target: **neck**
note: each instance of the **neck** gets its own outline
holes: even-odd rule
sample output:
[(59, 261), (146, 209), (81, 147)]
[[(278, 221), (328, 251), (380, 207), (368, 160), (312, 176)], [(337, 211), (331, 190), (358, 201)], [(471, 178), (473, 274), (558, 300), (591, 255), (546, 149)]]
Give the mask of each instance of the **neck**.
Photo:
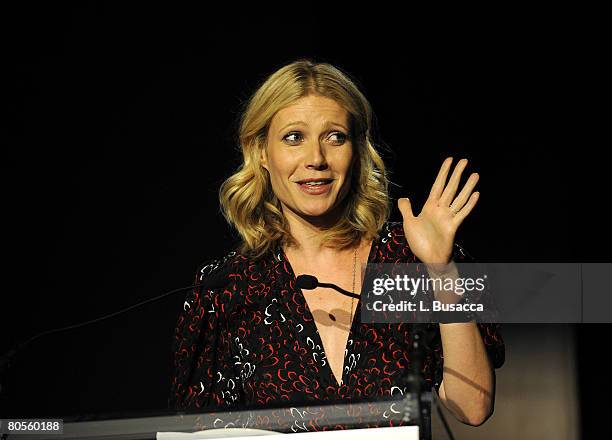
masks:
[[(354, 246), (349, 249), (340, 250), (325, 246), (322, 239), (323, 232), (331, 227), (336, 222), (338, 217), (323, 217), (306, 218), (299, 216), (286, 208), (284, 212), (290, 228), (291, 233), (297, 244), (289, 246), (285, 249), (293, 253), (297, 253), (307, 259), (319, 261), (325, 261), (327, 258), (332, 259), (337, 257), (341, 254), (352, 253), (356, 250)], [(359, 243), (359, 246), (363, 243)]]

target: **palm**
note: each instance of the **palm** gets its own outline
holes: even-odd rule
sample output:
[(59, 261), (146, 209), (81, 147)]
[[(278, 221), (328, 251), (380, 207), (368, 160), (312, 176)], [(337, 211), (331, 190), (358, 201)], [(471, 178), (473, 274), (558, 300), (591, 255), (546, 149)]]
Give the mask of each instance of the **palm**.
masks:
[(444, 162), (432, 187), (428, 198), (418, 216), (414, 217), (409, 199), (399, 199), (398, 206), (403, 217), (403, 226), (406, 239), (411, 250), (418, 259), (425, 263), (448, 263), (451, 257), (454, 240), (458, 227), (472, 210), (477, 202), (480, 193), (472, 191), (479, 177), (477, 173), (472, 174), (457, 197), (455, 197), (461, 176), (467, 164), (467, 158), (459, 161), (447, 185), (446, 181), (452, 162), (452, 158), (447, 158)]

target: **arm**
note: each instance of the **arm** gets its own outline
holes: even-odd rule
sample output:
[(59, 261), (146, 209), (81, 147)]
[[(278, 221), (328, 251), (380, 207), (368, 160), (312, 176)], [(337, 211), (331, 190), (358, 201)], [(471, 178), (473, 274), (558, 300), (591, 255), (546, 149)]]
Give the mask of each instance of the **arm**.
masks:
[[(494, 403), (494, 371), (487, 352), (480, 330), (475, 322), (465, 323), (440, 323), (439, 327), (443, 356), (443, 379), (439, 388), (439, 396), (441, 401), (458, 420), (466, 424), (477, 426), (485, 422), (492, 414)], [(455, 279), (459, 277), (457, 266), (453, 262), (446, 267), (450, 270), (442, 275), (428, 267), (431, 279)], [(435, 290), (435, 297), (445, 303), (456, 303), (460, 297), (451, 290)], [(460, 256), (455, 258), (461, 260)]]
[(443, 381), (440, 386), (439, 395), (441, 401), (457, 419), (466, 424), (477, 426), (485, 422), (492, 414), (494, 403), (494, 372), (486, 350), (479, 330), (475, 322), (463, 323), (439, 324), (444, 356)]
[(235, 391), (233, 369), (234, 362), (231, 356), (231, 345), (223, 330), (224, 311), (229, 309), (228, 296), (224, 294), (226, 289), (232, 289), (229, 275), (229, 265), (220, 260), (212, 260), (197, 270), (194, 284), (201, 284), (187, 295), (176, 325), (172, 347), (174, 358), (174, 370), (171, 380), (171, 386), (168, 404), (169, 409), (216, 408), (229, 409), (239, 403), (240, 394)]
[[(494, 342), (488, 341), (494, 350), (493, 366), (489, 360), (482, 338), (478, 330), (483, 328), (483, 324), (467, 323), (439, 324), (444, 363), (437, 364), (440, 369), (443, 365), (440, 397), (443, 403), (460, 421), (472, 425), (482, 424), (492, 413), (493, 401), (494, 378), (492, 368), (503, 362), (503, 355), (496, 354), (496, 348), (503, 348), (503, 343), (493, 335)], [(480, 196), (480, 192), (472, 192), (480, 176), (473, 172), (457, 196), (462, 173), (467, 165), (467, 159), (463, 159), (458, 162), (447, 184), (447, 178), (454, 158), (448, 156), (440, 169), (421, 212), (415, 217), (409, 198), (400, 198), (397, 202), (403, 218), (403, 228), (408, 245), (417, 259), (427, 265), (446, 265), (452, 261), (454, 239), (458, 228), (474, 208)], [(436, 298), (456, 302), (457, 298), (442, 292), (435, 292)], [(455, 277), (458, 273), (442, 269), (444, 274)]]

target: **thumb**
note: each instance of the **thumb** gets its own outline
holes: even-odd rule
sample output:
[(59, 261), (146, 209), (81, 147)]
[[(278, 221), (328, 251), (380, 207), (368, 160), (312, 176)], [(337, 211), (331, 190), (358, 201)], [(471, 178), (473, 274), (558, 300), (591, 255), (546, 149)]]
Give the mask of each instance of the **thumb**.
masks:
[(398, 207), (404, 218), (412, 218), (414, 217), (410, 201), (408, 198), (400, 198), (398, 201)]

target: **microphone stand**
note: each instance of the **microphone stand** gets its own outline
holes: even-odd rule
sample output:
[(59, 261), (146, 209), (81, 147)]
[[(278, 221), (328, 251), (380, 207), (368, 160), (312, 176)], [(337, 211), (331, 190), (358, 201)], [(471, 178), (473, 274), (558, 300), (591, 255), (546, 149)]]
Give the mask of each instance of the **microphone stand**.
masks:
[[(413, 368), (408, 370), (405, 381), (410, 396), (417, 396), (413, 405), (411, 399), (406, 396), (403, 400), (403, 414), (402, 421), (408, 423), (413, 423), (419, 426), (419, 434), (422, 439), (427, 440), (431, 440), (431, 414), (430, 409), (432, 404), (436, 405), (437, 411), (447, 434), (450, 440), (455, 440), (445, 418), (431, 392), (431, 402), (429, 406), (422, 404), (423, 391), (425, 382), (421, 372), (424, 355), (423, 338), (424, 340), (423, 330), (419, 324), (416, 323), (411, 326), (412, 338), (412, 343), (409, 349), (409, 355)], [(315, 276), (303, 274), (296, 277), (296, 287), (309, 290), (319, 287), (326, 287), (331, 288), (346, 296), (353, 297), (359, 299), (360, 296), (347, 291), (336, 285), (331, 283), (321, 283)]]
[(410, 398), (404, 398), (403, 416), (402, 421), (417, 424), (419, 427), (420, 437), (425, 440), (431, 440), (431, 426), (428, 408), (421, 403), (424, 381), (421, 372), (423, 356), (422, 335), (422, 331), (413, 324), (412, 331), (412, 342), (409, 348), (409, 355), (413, 369), (408, 369), (405, 381), (409, 395), (415, 398), (413, 405)]
[[(416, 417), (412, 417), (416, 422), (423, 433), (422, 438), (426, 440), (431, 440), (431, 412), (427, 405), (423, 405), (421, 400), (425, 382), (421, 372), (424, 349), (423, 345), (424, 341), (423, 331), (418, 324), (413, 324), (412, 331), (413, 336), (412, 343), (409, 349), (409, 355), (414, 367), (412, 371), (409, 369), (406, 378), (407, 388), (410, 393), (417, 396), (415, 407)], [(430, 406), (434, 404), (448, 438), (454, 440), (454, 437), (446, 419), (439, 405), (438, 401), (434, 398), (432, 389)], [(409, 399), (404, 398), (403, 419), (404, 422), (410, 422), (412, 414)]]
[[(423, 361), (422, 331), (414, 325), (411, 330), (413, 334), (412, 343), (409, 350), (409, 354), (413, 368), (412, 370), (408, 369), (408, 373), (405, 379), (409, 396), (416, 397), (414, 404), (408, 396), (403, 399), (403, 422), (415, 424), (419, 426), (420, 437), (425, 440), (431, 440), (431, 426), (429, 408), (425, 405), (421, 404), (424, 380), (421, 373), (422, 359)], [(326, 287), (331, 288), (346, 296), (360, 298), (360, 296), (347, 291), (336, 285), (331, 283), (321, 283), (315, 276), (303, 274), (298, 276), (296, 280), (296, 285), (301, 289), (311, 290), (317, 287)]]

